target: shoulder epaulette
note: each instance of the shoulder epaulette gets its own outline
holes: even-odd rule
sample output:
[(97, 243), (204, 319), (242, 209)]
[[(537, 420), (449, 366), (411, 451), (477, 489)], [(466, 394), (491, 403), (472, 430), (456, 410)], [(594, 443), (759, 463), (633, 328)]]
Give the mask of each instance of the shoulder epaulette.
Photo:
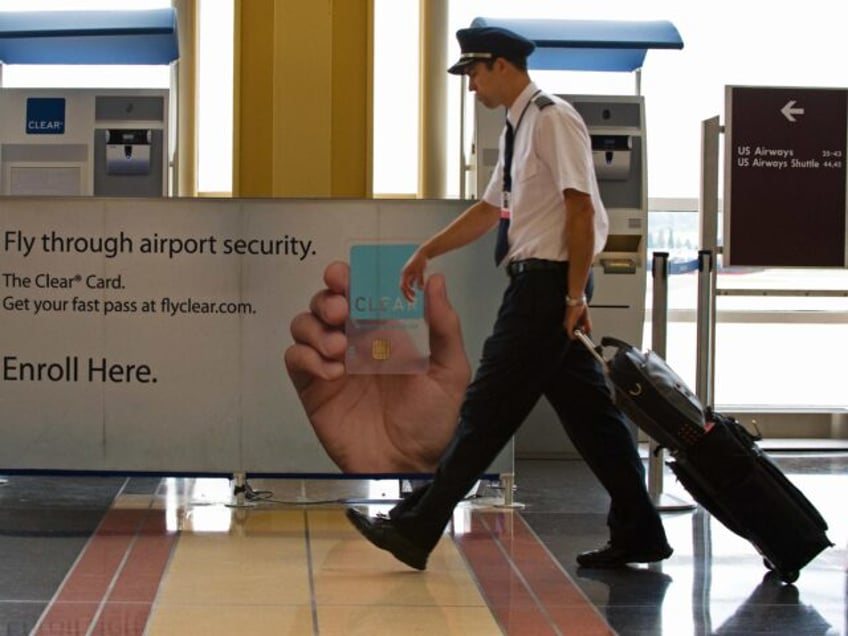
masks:
[(540, 93), (539, 95), (535, 97), (533, 101), (536, 106), (541, 110), (549, 106), (555, 104), (552, 98), (544, 93)]

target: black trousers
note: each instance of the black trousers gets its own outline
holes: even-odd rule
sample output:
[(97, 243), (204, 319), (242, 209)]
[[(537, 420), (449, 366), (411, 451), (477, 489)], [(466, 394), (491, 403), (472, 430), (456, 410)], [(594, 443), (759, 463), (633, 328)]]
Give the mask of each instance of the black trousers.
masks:
[(443, 454), (432, 481), (418, 488), (389, 512), (399, 531), (427, 549), (435, 547), (455, 508), (500, 453), (542, 396), (549, 400), (569, 438), (611, 497), (608, 519), (611, 541), (618, 546), (666, 545), (662, 524), (645, 486), (645, 471), (628, 425), (614, 403), (601, 366), (582, 344), (567, 338), (563, 326), (568, 267), (557, 270), (530, 271), (512, 277), (505, 292), (492, 333), (485, 342), (481, 362), (465, 396), (455, 437)]

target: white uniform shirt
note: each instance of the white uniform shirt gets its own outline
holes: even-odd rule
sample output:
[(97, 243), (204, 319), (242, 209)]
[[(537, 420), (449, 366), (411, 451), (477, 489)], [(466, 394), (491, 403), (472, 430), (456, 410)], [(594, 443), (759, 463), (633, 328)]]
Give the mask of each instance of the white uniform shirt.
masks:
[[(555, 96), (549, 96), (555, 103), (543, 109), (528, 101), (539, 90), (532, 81), (513, 103), (508, 114), (511, 124), (518, 127), (515, 134), (512, 166), (511, 219), (509, 231), (509, 250), (504, 262), (534, 258), (561, 261), (569, 260), (565, 239), (565, 209), (563, 191), (570, 188), (590, 195), (594, 206), (595, 254), (599, 253), (605, 244), (609, 226), (608, 215), (601, 200), (594, 167), (590, 136), (582, 118), (572, 105)], [(502, 203), (504, 137), (502, 133), (498, 161), (482, 199), (500, 209)]]

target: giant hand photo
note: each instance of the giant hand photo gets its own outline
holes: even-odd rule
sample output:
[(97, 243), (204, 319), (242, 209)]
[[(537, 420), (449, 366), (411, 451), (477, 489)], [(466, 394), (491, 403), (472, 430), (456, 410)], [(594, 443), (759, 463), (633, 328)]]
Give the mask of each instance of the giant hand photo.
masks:
[(344, 361), (348, 340), (343, 330), (350, 311), (347, 295), (351, 271), (347, 263), (334, 261), (324, 271), (325, 288), (314, 293), (308, 310), (295, 316), (290, 325), (293, 343), (284, 353), (286, 368), (316, 435), (330, 457), (343, 472), (361, 474), (428, 473), (433, 471), (440, 456), (450, 441), (456, 428), (459, 406), (470, 377), (470, 366), (464, 349), (459, 318), (449, 301), (444, 276), (435, 273), (426, 280), (423, 291), (425, 295), (425, 316), (430, 332), (430, 358), (427, 373), (411, 375), (351, 375), (346, 372)]

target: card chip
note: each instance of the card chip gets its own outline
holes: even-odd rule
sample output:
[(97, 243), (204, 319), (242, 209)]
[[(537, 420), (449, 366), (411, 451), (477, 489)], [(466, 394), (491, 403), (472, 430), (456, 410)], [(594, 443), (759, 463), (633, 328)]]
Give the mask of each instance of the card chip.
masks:
[(390, 340), (381, 338), (372, 340), (371, 353), (373, 359), (380, 361), (389, 359), (391, 352), (391, 345)]

